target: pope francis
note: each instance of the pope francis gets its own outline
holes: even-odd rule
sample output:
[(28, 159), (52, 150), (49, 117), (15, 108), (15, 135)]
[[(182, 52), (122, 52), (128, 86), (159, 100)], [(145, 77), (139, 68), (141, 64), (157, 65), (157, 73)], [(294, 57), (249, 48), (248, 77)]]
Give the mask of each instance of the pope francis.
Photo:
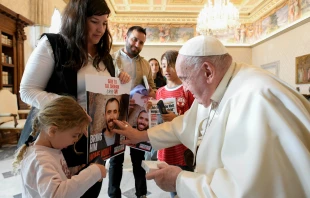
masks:
[(295, 198), (310, 197), (310, 104), (306, 99), (287, 84), (273, 75), (257, 67), (236, 63), (219, 40), (210, 36), (198, 36), (187, 41), (180, 50), (176, 65), (177, 74), (182, 81), (184, 88), (191, 91), (195, 98), (195, 102), (185, 115), (176, 117), (172, 122), (167, 122), (142, 132), (132, 128), (127, 123), (116, 121), (120, 128), (113, 131), (127, 136), (128, 140), (122, 142), (126, 144), (149, 140), (155, 149), (167, 148), (182, 143), (195, 153), (196, 167), (194, 172), (183, 171), (178, 167), (166, 165), (160, 165), (158, 170), (147, 174), (147, 179), (154, 179), (158, 186), (167, 191), (176, 191), (179, 197), (185, 198), (216, 197), (228, 198), (233, 197), (284, 197)]

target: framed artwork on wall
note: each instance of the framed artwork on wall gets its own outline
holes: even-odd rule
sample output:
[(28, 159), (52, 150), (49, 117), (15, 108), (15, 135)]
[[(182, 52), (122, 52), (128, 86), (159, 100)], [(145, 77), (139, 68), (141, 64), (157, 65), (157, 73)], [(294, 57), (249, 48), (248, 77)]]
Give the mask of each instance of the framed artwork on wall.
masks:
[(109, 23), (109, 28), (113, 41), (113, 45), (124, 45), (124, 38), (127, 32), (129, 27), (136, 25), (140, 25), (146, 29), (146, 40), (145, 45), (182, 45), (188, 40), (196, 35), (195, 25), (191, 24), (184, 25), (174, 24), (147, 24), (149, 25), (141, 24), (121, 23), (113, 22)]
[(279, 69), (280, 61), (276, 61), (274, 62), (269, 63), (262, 65), (261, 64), (261, 68), (262, 68), (272, 73), (277, 76), (279, 76)]
[(309, 84), (310, 82), (310, 54), (309, 54), (301, 56), (297, 57), (296, 56), (295, 62), (296, 70), (296, 74), (295, 78), (296, 84)]

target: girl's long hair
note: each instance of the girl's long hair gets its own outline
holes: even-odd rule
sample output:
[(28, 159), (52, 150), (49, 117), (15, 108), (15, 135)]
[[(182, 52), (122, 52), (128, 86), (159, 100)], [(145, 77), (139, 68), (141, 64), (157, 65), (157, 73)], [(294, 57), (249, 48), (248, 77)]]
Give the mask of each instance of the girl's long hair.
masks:
[(23, 157), (29, 146), (34, 140), (37, 134), (43, 130), (47, 130), (48, 127), (52, 126), (56, 126), (59, 131), (62, 131), (76, 127), (86, 128), (90, 122), (89, 118), (83, 108), (78, 104), (76, 100), (71, 97), (67, 96), (62, 96), (55, 99), (45, 105), (43, 109), (40, 109), (33, 120), (32, 131), (28, 139), (17, 151), (15, 155), (15, 159), (13, 163), (13, 172), (16, 172), (18, 168), (20, 163), (23, 159)]

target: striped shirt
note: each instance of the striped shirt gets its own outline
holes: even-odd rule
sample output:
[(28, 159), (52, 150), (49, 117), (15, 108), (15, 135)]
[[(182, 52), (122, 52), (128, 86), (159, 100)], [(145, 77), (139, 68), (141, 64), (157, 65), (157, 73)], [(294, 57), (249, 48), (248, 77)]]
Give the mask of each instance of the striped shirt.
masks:
[[(166, 86), (159, 88), (156, 93), (156, 100), (171, 98), (176, 98), (176, 102), (178, 115), (182, 115), (183, 114), (189, 109), (192, 104), (194, 100), (194, 98), (190, 91), (185, 92), (182, 85), (172, 88), (168, 88), (166, 84)], [(162, 149), (158, 151), (158, 160), (163, 161), (171, 165), (178, 165), (185, 166), (184, 155), (183, 157), (184, 152), (187, 148), (182, 144), (181, 144), (168, 148)]]

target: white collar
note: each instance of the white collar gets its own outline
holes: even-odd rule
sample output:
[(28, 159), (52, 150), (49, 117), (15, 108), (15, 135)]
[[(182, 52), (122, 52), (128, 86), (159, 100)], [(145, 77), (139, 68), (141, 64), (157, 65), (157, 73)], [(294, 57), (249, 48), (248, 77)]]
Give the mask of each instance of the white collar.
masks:
[(219, 103), (223, 96), (224, 96), (226, 89), (228, 86), (230, 82), (234, 72), (236, 65), (235, 61), (234, 63), (233, 61), (222, 79), (219, 84), (215, 91), (211, 97), (211, 101), (213, 102)]

